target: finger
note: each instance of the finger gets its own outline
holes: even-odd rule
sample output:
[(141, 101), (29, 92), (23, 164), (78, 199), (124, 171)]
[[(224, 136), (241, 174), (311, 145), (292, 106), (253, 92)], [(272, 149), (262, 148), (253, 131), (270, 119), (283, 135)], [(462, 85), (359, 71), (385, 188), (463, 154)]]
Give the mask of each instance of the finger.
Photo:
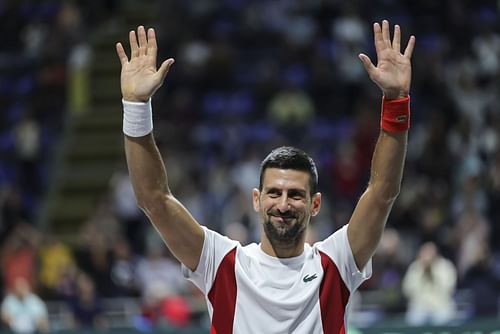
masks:
[(376, 69), (375, 65), (373, 64), (371, 60), (367, 55), (363, 54), (359, 54), (358, 56), (359, 58), (362, 62), (365, 69), (371, 77), (374, 72)]
[(379, 23), (374, 23), (373, 27), (374, 35), (374, 42), (377, 54), (383, 49), (385, 48), (385, 45), (383, 40), (382, 35), (381, 27)]
[(389, 23), (387, 20), (383, 20), (382, 25), (382, 37), (385, 45), (390, 47), (391, 45), (390, 38)]
[(153, 56), (155, 65), (156, 66), (157, 45), (155, 34), (155, 32), (153, 28), (149, 28), (147, 34), (147, 54)]
[(128, 58), (121, 43), (117, 43), (116, 46), (117, 55), (118, 55), (121, 65), (123, 66), (128, 62)]
[(157, 72), (157, 75), (160, 75), (160, 81), (163, 82), (170, 68), (175, 61), (173, 58), (169, 58), (163, 62)]
[(139, 54), (139, 47), (137, 43), (137, 40), (136, 35), (134, 30), (133, 30), (129, 32), (129, 41), (131, 49), (131, 58), (137, 57)]
[(404, 52), (404, 56), (411, 59), (415, 44), (415, 36), (412, 35), (409, 40), (408, 44)]
[(147, 53), (147, 41), (146, 34), (144, 26), (139, 26), (138, 28), (138, 32), (139, 50), (139, 54), (142, 55), (146, 55)]
[(400, 38), (401, 34), (400, 27), (399, 25), (395, 25), (394, 30), (393, 40), (392, 44), (392, 48), (399, 53), (400, 53)]

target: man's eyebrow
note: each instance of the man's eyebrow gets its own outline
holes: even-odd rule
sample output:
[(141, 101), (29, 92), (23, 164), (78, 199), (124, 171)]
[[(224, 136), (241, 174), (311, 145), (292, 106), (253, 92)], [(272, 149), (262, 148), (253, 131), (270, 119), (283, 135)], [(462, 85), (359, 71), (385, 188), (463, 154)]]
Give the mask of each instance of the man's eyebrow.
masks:
[(277, 187), (273, 187), (275, 186), (271, 187), (264, 187), (264, 192), (270, 192), (283, 191)]
[(307, 192), (305, 189), (297, 188), (292, 188), (285, 190), (282, 189), (277, 187), (271, 186), (273, 187), (266, 187), (262, 190), (267, 193), (272, 192), (281, 192), (285, 191), (289, 194), (293, 194), (291, 195), (298, 194), (304, 196), (305, 196)]

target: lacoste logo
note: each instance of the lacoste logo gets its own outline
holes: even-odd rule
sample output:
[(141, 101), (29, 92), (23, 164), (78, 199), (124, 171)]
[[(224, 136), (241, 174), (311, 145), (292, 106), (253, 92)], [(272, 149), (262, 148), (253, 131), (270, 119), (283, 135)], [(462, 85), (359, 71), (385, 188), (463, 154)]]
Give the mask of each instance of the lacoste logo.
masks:
[(407, 118), (407, 116), (405, 115), (399, 115), (401, 116), (397, 116), (396, 119), (397, 122), (406, 122)]
[(315, 274), (314, 274), (311, 276), (310, 277), (308, 273), (306, 276), (304, 276), (303, 281), (303, 282), (307, 283), (317, 278), (316, 272)]

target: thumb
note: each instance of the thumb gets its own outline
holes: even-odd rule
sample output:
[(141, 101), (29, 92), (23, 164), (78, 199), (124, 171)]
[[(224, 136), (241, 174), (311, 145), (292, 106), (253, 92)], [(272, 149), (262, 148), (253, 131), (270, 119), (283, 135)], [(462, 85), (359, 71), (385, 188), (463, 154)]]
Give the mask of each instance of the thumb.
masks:
[(359, 54), (358, 56), (362, 63), (365, 69), (371, 77), (372, 75), (376, 69), (372, 62), (368, 56), (364, 54)]
[(173, 58), (169, 58), (163, 62), (157, 72), (157, 73), (160, 77), (160, 81), (163, 82), (165, 78), (168, 73), (171, 66), (175, 61)]

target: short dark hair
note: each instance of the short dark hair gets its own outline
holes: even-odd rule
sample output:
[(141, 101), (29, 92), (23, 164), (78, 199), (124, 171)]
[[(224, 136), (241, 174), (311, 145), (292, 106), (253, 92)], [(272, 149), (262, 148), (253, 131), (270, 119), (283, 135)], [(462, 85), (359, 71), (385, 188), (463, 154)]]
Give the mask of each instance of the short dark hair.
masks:
[(264, 174), (267, 168), (289, 169), (307, 172), (310, 177), (309, 186), (310, 184), (310, 194), (312, 195), (317, 192), (318, 184), (318, 172), (315, 163), (312, 158), (307, 155), (304, 151), (295, 147), (287, 146), (283, 146), (272, 150), (266, 158), (262, 162), (260, 168), (260, 177), (259, 190), (262, 191)]

